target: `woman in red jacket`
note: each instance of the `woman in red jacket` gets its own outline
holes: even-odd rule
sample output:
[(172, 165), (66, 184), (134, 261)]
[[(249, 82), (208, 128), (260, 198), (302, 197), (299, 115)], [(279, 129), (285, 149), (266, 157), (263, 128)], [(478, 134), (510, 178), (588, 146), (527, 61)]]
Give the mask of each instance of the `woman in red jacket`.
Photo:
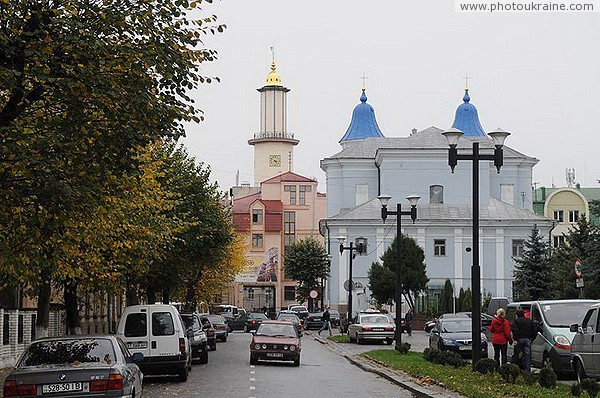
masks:
[[(504, 308), (499, 308), (496, 313), (496, 315), (493, 319), (489, 328), (489, 330), (492, 334), (492, 342), (494, 349), (494, 358), (498, 365), (499, 366), (507, 363), (507, 344), (512, 344), (513, 342), (510, 329), (510, 324), (506, 319), (506, 314)], [(500, 356), (502, 356), (502, 363), (500, 363)]]

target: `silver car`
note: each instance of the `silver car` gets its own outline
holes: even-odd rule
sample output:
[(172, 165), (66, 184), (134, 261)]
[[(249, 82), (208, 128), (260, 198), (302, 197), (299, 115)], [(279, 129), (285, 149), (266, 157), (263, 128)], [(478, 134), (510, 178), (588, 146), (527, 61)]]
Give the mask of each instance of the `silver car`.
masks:
[(366, 341), (384, 341), (391, 345), (393, 341), (395, 333), (395, 325), (387, 315), (379, 313), (361, 313), (356, 317), (356, 321), (348, 326), (348, 337), (350, 342), (358, 342), (358, 344), (362, 344)]
[(570, 325), (570, 331), (576, 333), (571, 344), (571, 351), (572, 355), (571, 360), (572, 366), (579, 382), (587, 377), (596, 378), (600, 378), (600, 304), (594, 304), (589, 309), (583, 319), (581, 325), (577, 324)]
[(121, 339), (113, 335), (94, 335), (92, 336), (78, 336), (40, 339), (31, 343), (20, 357), (14, 369), (6, 378), (4, 384), (4, 397), (18, 396), (23, 397), (43, 396), (52, 397), (110, 397), (137, 398), (142, 396), (143, 382), (143, 375), (135, 362), (143, 360), (143, 354), (139, 353), (132, 356)]

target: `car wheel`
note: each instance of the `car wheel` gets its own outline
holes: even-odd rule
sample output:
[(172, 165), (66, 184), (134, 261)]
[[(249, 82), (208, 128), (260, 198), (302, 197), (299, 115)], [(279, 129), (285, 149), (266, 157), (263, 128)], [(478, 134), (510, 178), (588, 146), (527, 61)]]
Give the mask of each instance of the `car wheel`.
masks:
[(243, 331), (245, 332), (243, 333), (249, 333), (249, 330), (248, 325), (244, 325)]
[(226, 342), (227, 340), (227, 336), (224, 336), (221, 340), (222, 342)]
[(580, 360), (575, 360), (573, 365), (578, 383), (580, 383), (581, 385), (582, 380), (586, 379), (587, 377), (583, 365)]
[(360, 345), (364, 344), (364, 339), (361, 338), (357, 336), (357, 340), (356, 338), (358, 344)]
[(257, 362), (258, 362), (256, 358), (251, 354), (250, 357), (250, 364), (253, 365), (257, 364)]
[(216, 351), (217, 347), (216, 340), (215, 341), (210, 347), (211, 352), (212, 351)]
[(298, 357), (298, 358), (294, 360), (293, 364), (295, 367), (299, 367), (300, 365), (300, 357)]
[(554, 368), (552, 360), (549, 354), (548, 353), (544, 353), (542, 361), (542, 368), (547, 367), (549, 367), (554, 370)]
[(393, 339), (387, 339), (386, 342), (389, 346), (390, 345), (393, 343)]
[(188, 370), (187, 366), (183, 369), (179, 370), (178, 375), (178, 380), (182, 382), (186, 382), (188, 379)]
[(199, 363), (202, 364), (207, 364), (208, 362), (208, 351), (204, 351), (200, 356)]

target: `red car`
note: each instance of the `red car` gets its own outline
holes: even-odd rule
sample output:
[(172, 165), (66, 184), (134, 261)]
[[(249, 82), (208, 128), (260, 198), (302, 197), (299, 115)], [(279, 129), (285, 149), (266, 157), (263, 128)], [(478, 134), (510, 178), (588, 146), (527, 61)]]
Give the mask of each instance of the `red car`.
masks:
[(250, 346), (250, 364), (257, 364), (259, 360), (293, 361), (294, 366), (300, 366), (301, 341), (294, 326), (291, 322), (281, 321), (263, 321), (253, 336)]

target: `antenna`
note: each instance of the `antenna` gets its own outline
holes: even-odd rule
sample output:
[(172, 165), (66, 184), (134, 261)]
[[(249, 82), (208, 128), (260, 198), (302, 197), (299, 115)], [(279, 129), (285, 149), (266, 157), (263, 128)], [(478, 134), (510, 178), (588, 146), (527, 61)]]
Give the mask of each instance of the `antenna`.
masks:
[(566, 179), (567, 187), (571, 188), (574, 186), (575, 182), (575, 169), (573, 168), (567, 168), (566, 171)]

